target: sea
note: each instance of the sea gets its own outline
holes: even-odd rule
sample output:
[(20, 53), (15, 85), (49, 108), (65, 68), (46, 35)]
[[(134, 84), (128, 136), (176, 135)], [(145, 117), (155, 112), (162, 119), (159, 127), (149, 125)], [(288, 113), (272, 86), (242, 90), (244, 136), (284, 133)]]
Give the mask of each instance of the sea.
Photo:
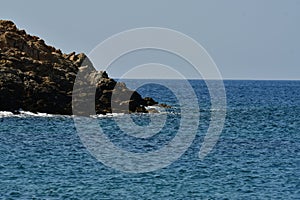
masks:
[[(157, 84), (153, 82), (141, 85), (141, 80), (126, 80), (127, 87), (140, 86), (136, 90), (144, 97), (149, 96), (161, 103), (168, 104), (170, 108), (155, 107), (159, 113), (143, 114), (114, 114), (77, 118), (78, 121), (94, 121), (113, 145), (125, 152), (141, 155), (152, 156), (151, 152), (160, 152), (165, 146), (170, 145), (182, 126), (186, 127), (184, 134), (194, 134), (193, 139), (186, 147), (180, 156), (161, 166), (175, 151), (157, 158), (154, 168), (148, 168), (151, 164), (127, 166), (132, 160), (124, 154), (119, 168), (110, 163), (118, 163), (120, 158), (111, 150), (104, 160), (95, 153), (82, 139), (82, 134), (89, 136), (91, 131), (98, 131), (97, 127), (87, 128), (79, 133), (74, 116), (51, 115), (44, 113), (33, 113), (22, 111), (18, 115), (8, 112), (0, 112), (0, 199), (286, 199), (300, 199), (300, 81), (266, 81), (244, 80), (225, 80), (226, 105), (221, 109), (226, 111), (225, 120), (217, 125), (222, 128), (215, 144), (203, 158), (199, 159), (199, 151), (203, 145), (211, 123), (213, 112), (220, 112), (212, 109), (211, 93), (204, 80), (188, 80), (197, 98), (196, 103), (191, 110), (183, 109), (179, 101), (190, 102), (189, 88), (182, 87), (182, 80), (165, 80)], [(149, 128), (153, 119), (158, 119), (163, 125), (161, 129)], [(139, 128), (141, 135), (128, 135), (126, 130), (136, 130), (135, 126)], [(128, 118), (134, 123), (122, 124), (123, 130), (118, 124)], [(104, 146), (98, 145), (98, 153), (105, 152)], [(167, 85), (177, 87), (177, 96)], [(87, 127), (96, 125), (87, 123)], [(186, 117), (183, 124), (183, 113)]]

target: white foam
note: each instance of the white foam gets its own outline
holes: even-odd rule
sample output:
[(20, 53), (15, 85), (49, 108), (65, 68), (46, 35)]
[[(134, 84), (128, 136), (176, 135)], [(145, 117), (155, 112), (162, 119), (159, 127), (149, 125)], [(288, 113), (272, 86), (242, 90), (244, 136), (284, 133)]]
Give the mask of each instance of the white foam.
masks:
[(0, 118), (9, 117), (13, 116), (15, 115), (11, 112), (7, 111), (0, 111)]
[(63, 116), (61, 115), (56, 115), (44, 113), (35, 113), (27, 111), (20, 110), (18, 114), (15, 114), (11, 112), (7, 111), (0, 111), (0, 118), (11, 117), (17, 117), (21, 118), (30, 117), (48, 117)]
[(96, 118), (101, 118), (116, 117), (126, 115), (123, 113), (108, 113), (106, 114), (102, 114), (92, 115), (89, 117)]
[[(23, 118), (30, 117), (74, 117), (74, 115), (69, 116), (67, 115), (59, 115), (43, 113), (35, 113), (28, 111), (24, 111), (20, 109), (18, 114), (15, 114), (9, 111), (0, 111), (0, 118), (13, 117)], [(121, 113), (108, 113), (104, 115), (102, 114), (92, 115), (89, 117), (94, 118), (105, 118), (116, 117), (120, 117), (125, 115), (127, 114)], [(157, 106), (147, 106), (146, 109), (147, 110), (155, 109), (158, 113), (158, 114), (162, 114), (166, 113), (165, 109), (163, 107)], [(141, 114), (148, 114), (146, 113), (138, 113)]]
[(19, 111), (20, 113), (20, 115), (27, 116), (43, 117), (52, 117), (55, 115), (44, 113), (35, 113), (27, 111)]
[(159, 113), (165, 113), (166, 112), (165, 108), (164, 108), (160, 106), (146, 106), (146, 108), (145, 106), (146, 110), (154, 110), (158, 112)]

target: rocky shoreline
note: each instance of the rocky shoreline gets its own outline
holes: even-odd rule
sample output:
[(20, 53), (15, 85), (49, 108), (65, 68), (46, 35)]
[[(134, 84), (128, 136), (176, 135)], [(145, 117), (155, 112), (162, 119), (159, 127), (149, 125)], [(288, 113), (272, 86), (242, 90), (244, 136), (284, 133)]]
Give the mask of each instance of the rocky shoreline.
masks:
[[(23, 30), (19, 30), (13, 22), (6, 20), (0, 20), (0, 111), (8, 111), (17, 113), (20, 109), (36, 113), (38, 112), (42, 113), (55, 114), (70, 115), (74, 114), (78, 115), (103, 114), (115, 112), (119, 113), (148, 112), (144, 107), (158, 104), (151, 97), (142, 98), (140, 94), (127, 88), (124, 83), (119, 83), (109, 77), (105, 71), (96, 71), (84, 53), (77, 54), (73, 52), (69, 54), (65, 54), (60, 50), (45, 44), (43, 40), (36, 36), (32, 36), (28, 34)], [(95, 110), (91, 111), (85, 110), (85, 106), (84, 98), (80, 98), (72, 99), (74, 83), (78, 72), (85, 74), (84, 81), (79, 82), (84, 90), (75, 90), (77, 96), (85, 97), (92, 96), (95, 101)], [(72, 108), (74, 105), (80, 109), (73, 113)], [(93, 88), (90, 92), (85, 91), (86, 87)], [(118, 97), (112, 99), (112, 94)]]

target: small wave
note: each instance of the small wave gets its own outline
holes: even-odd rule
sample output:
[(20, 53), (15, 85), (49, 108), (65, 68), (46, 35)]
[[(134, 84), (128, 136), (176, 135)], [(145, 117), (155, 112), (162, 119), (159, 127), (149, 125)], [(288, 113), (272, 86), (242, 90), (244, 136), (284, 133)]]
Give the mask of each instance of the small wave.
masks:
[(151, 112), (152, 113), (166, 113), (166, 112), (165, 108), (164, 108), (160, 106), (149, 106), (145, 107), (147, 111)]
[(13, 117), (25, 118), (28, 117), (52, 117), (61, 116), (63, 115), (58, 115), (43, 113), (35, 113), (27, 111), (23, 111), (21, 110), (17, 112), (19, 113), (18, 114), (12, 113), (14, 112), (6, 111), (0, 111), (0, 118)]
[(20, 115), (30, 116), (41, 117), (52, 117), (56, 115), (44, 113), (35, 113), (27, 111), (20, 111)]
[(15, 115), (11, 112), (7, 111), (0, 111), (0, 118), (9, 117), (13, 116)]
[(106, 114), (102, 114), (92, 115), (89, 117), (94, 118), (101, 118), (116, 117), (126, 115), (123, 113), (108, 113)]
[[(0, 111), (0, 118), (19, 117), (17, 118), (36, 117), (74, 117), (74, 115), (68, 116), (70, 115), (47, 114), (49, 113), (32, 113), (34, 112), (20, 110), (17, 114), (9, 111)], [(166, 112), (165, 108), (158, 106), (147, 106), (146, 109), (147, 111), (148, 109), (149, 113), (135, 113), (138, 114), (160, 114), (173, 113), (171, 112)], [(92, 118), (105, 118), (120, 117), (125, 115), (127, 114), (121, 113), (109, 113), (105, 114), (101, 114), (93, 115), (89, 116)]]

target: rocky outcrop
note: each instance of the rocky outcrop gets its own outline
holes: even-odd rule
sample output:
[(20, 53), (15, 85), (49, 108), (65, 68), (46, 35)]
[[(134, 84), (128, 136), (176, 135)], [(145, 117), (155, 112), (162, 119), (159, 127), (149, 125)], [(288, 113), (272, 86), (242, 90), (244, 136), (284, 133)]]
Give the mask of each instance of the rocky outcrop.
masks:
[[(19, 30), (12, 21), (0, 20), (0, 110), (14, 112), (20, 109), (33, 112), (40, 112), (54, 114), (59, 114), (72, 115), (72, 98), (73, 88), (76, 76), (79, 70), (84, 71), (85, 79), (81, 84), (94, 88), (89, 94), (86, 90), (77, 90), (76, 92), (82, 96), (87, 96), (92, 95), (95, 100), (95, 109), (97, 114), (102, 114), (114, 112), (121, 112), (125, 113), (138, 112), (147, 112), (144, 106), (156, 104), (157, 102), (150, 98), (143, 99), (138, 93), (128, 89), (124, 83), (118, 83), (114, 80), (108, 77), (107, 72), (96, 71), (88, 61), (86, 66), (81, 63), (85, 60), (88, 60), (84, 54), (75, 54), (75, 52), (68, 54), (63, 54), (59, 49), (46, 45), (44, 41), (38, 37), (29, 35), (23, 30)], [(73, 101), (74, 105), (82, 105), (82, 109), (74, 114), (91, 114), (84, 109), (84, 97)]]

